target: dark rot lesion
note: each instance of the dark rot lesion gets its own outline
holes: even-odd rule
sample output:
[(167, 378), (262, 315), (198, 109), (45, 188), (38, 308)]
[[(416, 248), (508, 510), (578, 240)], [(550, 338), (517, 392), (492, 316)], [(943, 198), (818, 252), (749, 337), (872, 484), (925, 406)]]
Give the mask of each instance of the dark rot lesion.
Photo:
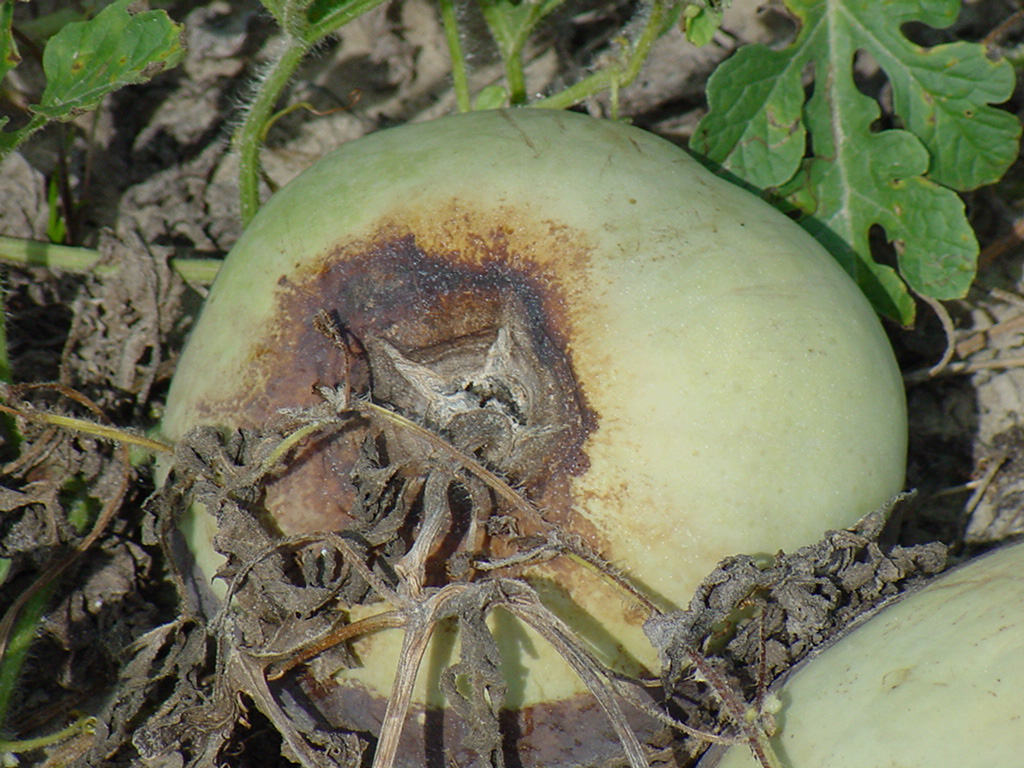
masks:
[[(427, 252), (412, 233), (390, 233), (380, 238), (338, 249), (305, 277), (283, 287), (279, 294), (280, 321), (267, 345), (276, 348), (274, 367), (264, 390), (249, 403), (254, 420), (269, 419), (281, 404), (308, 404), (317, 399), (310, 386), (343, 386), (355, 396), (369, 398), (433, 431), (519, 489), (556, 524), (569, 524), (571, 478), (587, 470), (584, 440), (597, 423), (575, 378), (568, 343), (570, 336), (561, 288), (538, 268), (499, 247), (468, 260), (463, 252)], [(359, 496), (350, 474), (365, 452), (366, 430), (353, 426), (311, 444), (268, 488), (267, 500), (281, 528), (288, 532), (344, 529)], [(415, 438), (391, 437), (385, 460), (394, 464), (412, 461), (425, 449)], [(312, 322), (318, 312), (327, 312), (348, 341), (346, 350), (331, 342)]]
[[(585, 443), (599, 422), (574, 371), (572, 352), (574, 300), (564, 274), (585, 278), (585, 268), (555, 273), (549, 262), (561, 254), (544, 251), (545, 263), (536, 258), (540, 248), (567, 248), (564, 257), (580, 266), (581, 249), (570, 235), (547, 224), (539, 245), (523, 248), (520, 235), (469, 221), (457, 237), (383, 224), (373, 237), (340, 245), (278, 285), (276, 320), (251, 347), (254, 366), (264, 365), (261, 384), (246, 392), (242, 427), (272, 424), (282, 408), (314, 410), (327, 402), (338, 409), (337, 423), (299, 444), (264, 488), (263, 503), (272, 535), (344, 531), (354, 543), (346, 558), (358, 555), (389, 586), (362, 590), (359, 600), (379, 605), (397, 628), (431, 601), (453, 600), (463, 587), (481, 596), (505, 578), (529, 591), (532, 578), (557, 587), (559, 612), (573, 602), (582, 558), (600, 566), (607, 546), (573, 501), (573, 479), (589, 470)], [(564, 765), (581, 747), (559, 723), (578, 718), (600, 747), (594, 755), (615, 751), (616, 738), (592, 696), (577, 695), (566, 700), (510, 710), (491, 700), (501, 721), (500, 750), (519, 765)], [(306, 667), (331, 647), (331, 638), (293, 654), (276, 672), (289, 676), (337, 728), (377, 731), (390, 699), (381, 692), (343, 685)], [(465, 738), (480, 740), (480, 727), (453, 710), (411, 705), (398, 766), (445, 759), (433, 746), (444, 743), (447, 754)], [(490, 609), (482, 603), (472, 620), (482, 634)], [(336, 637), (344, 645), (360, 636), (343, 628)], [(394, 658), (361, 661), (391, 664)]]

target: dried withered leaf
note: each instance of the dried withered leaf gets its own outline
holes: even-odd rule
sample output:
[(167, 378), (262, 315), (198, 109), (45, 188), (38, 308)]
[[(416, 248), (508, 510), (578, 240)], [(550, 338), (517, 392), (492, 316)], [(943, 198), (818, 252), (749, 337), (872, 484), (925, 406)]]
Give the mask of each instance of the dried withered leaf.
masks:
[[(946, 547), (937, 543), (908, 547), (879, 545), (879, 527), (862, 531), (831, 531), (817, 543), (788, 554), (779, 552), (771, 563), (748, 556), (727, 557), (702, 583), (687, 610), (652, 617), (644, 627), (648, 637), (659, 650), (663, 659), (662, 681), (667, 699), (698, 723), (718, 716), (707, 700), (695, 701), (692, 674), (692, 653), (707, 654), (709, 665), (733, 681), (738, 691), (749, 700), (815, 649), (829, 642), (852, 623), (880, 608), (884, 603), (917, 582), (939, 573), (946, 565)], [(720, 728), (730, 728), (729, 718), (720, 720)]]
[(84, 284), (72, 307), (73, 320), (62, 354), (60, 382), (88, 391), (104, 409), (129, 403), (136, 414), (141, 414), (154, 383), (170, 376), (168, 340), (181, 332), (187, 319), (181, 313), (181, 301), (185, 287), (181, 278), (170, 266), (171, 249), (147, 244), (135, 230), (123, 229), (116, 233), (102, 231), (99, 247), (102, 256), (97, 269)]
[(968, 519), (965, 532), (966, 542), (976, 545), (1002, 541), (1024, 532), (1024, 460), (1021, 449), (1024, 444), (1024, 428), (1015, 425), (994, 437), (983, 463), (979, 462), (979, 467), (989, 465), (980, 480), (980, 484), (967, 505)]
[(59, 485), (53, 481), (47, 480), (27, 484), (19, 489), (0, 486), (0, 543), (0, 557), (12, 558), (18, 555), (29, 556), (38, 568), (47, 559), (53, 547), (59, 545), (62, 540), (61, 533), (63, 514), (58, 501)]

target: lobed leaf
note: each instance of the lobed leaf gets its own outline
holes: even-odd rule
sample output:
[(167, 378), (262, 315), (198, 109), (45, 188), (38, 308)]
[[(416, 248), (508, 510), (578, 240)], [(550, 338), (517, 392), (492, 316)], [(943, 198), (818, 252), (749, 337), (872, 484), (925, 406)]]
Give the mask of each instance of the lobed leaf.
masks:
[(34, 112), (49, 119), (67, 120), (83, 112), (96, 108), (105, 95), (124, 86), (146, 81), (165, 69), (174, 66), (183, 56), (183, 27), (171, 21), (163, 10), (133, 13), (128, 9), (132, 0), (116, 0), (91, 20), (69, 24), (51, 38), (44, 51), (43, 64), (47, 85), (40, 104), (32, 107)]
[[(940, 300), (963, 296), (973, 280), (978, 246), (955, 190), (968, 190), (998, 180), (1016, 157), (1021, 128), (1015, 116), (991, 106), (1010, 97), (1015, 79), (1009, 63), (990, 60), (981, 44), (960, 42), (925, 48), (912, 43), (902, 31), (910, 21), (943, 28), (954, 22), (961, 3), (951, 0), (785, 0), (801, 24), (795, 41), (782, 51), (754, 45), (742, 49), (715, 71), (708, 85), (709, 110), (694, 134), (690, 147), (756, 188), (775, 188), (808, 217), (804, 222), (858, 281), (880, 312), (910, 323), (915, 307), (907, 287)], [(903, 127), (879, 131), (874, 125), (882, 113), (877, 102), (862, 93), (854, 81), (854, 63), (860, 53), (868, 53), (886, 74), (892, 89), (894, 117)], [(868, 231), (877, 224), (897, 249), (899, 273), (873, 259)], [(807, 100), (804, 79), (813, 77), (813, 95)]]

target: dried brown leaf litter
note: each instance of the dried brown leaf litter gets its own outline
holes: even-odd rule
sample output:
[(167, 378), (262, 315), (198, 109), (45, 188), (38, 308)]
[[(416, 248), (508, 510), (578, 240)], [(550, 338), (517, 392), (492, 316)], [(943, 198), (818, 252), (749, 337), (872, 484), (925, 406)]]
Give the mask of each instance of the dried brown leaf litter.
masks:
[[(831, 532), (816, 545), (770, 557), (737, 556), (726, 560), (705, 580), (686, 611), (664, 612), (580, 541), (562, 536), (526, 498), (478, 459), (481, 446), (508, 454), (514, 416), (499, 408), (485, 426), (455, 431), (415, 422), (374, 402), (372, 390), (358, 391), (321, 388), (321, 405), (284, 412), (263, 430), (238, 430), (225, 439), (216, 430), (194, 429), (178, 447), (172, 479), (151, 503), (169, 548), (182, 553), (172, 521), (186, 504), (200, 502), (218, 518), (217, 549), (228, 558), (219, 575), (229, 584), (229, 599), (218, 608), (189, 571), (177, 576), (184, 617), (143, 637), (108, 715), (112, 746), (131, 724), (133, 745), (148, 763), (205, 768), (244, 746), (245, 729), (257, 710), (279, 736), (282, 755), (305, 766), (357, 766), (372, 752), (375, 766), (392, 766), (408, 721), (412, 692), (430, 637), (441, 627), (458, 627), (460, 651), (440, 676), (440, 685), (463, 724), (460, 746), (473, 766), (517, 766), (514, 742), (503, 732), (505, 687), (489, 615), (501, 608), (535, 629), (583, 679), (620, 740), (624, 766), (687, 765), (708, 741), (747, 741), (757, 752), (773, 725), (765, 706), (765, 690), (786, 670), (912, 583), (943, 569), (946, 549), (937, 544), (906, 548), (878, 542), (887, 510), (865, 521), (862, 530)], [(565, 556), (617, 583), (648, 614), (646, 633), (664, 661), (658, 680), (627, 680), (607, 669), (576, 633), (546, 607), (534, 587), (522, 578), (532, 563)], [(280, 536), (259, 511), (262, 489), (290, 462), (299, 461), (330, 433), (362, 429), (362, 447), (350, 479), (357, 489), (349, 526), (342, 532)], [(334, 671), (356, 663), (346, 643), (364, 634), (399, 629), (406, 635), (380, 736), (339, 726), (320, 702)], [(433, 424), (450, 424), (459, 412), (429, 381), (417, 382), (420, 397), (435, 397)], [(637, 713), (664, 724), (665, 734), (643, 742), (633, 724)], [(378, 347), (377, 360), (387, 356), (391, 374), (412, 381), (417, 371)], [(349, 608), (376, 603), (381, 609), (363, 620), (346, 621)], [(327, 317), (318, 324), (333, 343), (352, 345)], [(499, 557), (479, 546), (484, 536), (503, 543)], [(155, 712), (143, 709), (159, 689), (165, 691)], [(360, 349), (373, 349), (375, 341), (360, 340)]]

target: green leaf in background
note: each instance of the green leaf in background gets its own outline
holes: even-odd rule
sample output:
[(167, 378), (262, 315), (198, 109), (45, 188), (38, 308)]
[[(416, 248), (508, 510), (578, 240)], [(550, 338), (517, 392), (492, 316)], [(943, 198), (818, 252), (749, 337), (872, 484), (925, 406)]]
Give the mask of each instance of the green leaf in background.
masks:
[(521, 44), (540, 21), (560, 6), (565, 0), (477, 0), (499, 47), (503, 47)]
[(309, 4), (306, 13), (308, 18), (311, 23), (317, 23), (328, 17), (346, 9), (354, 5), (358, 4), (358, 0), (313, 0)]
[[(879, 311), (909, 324), (914, 317), (914, 303), (906, 287), (941, 300), (963, 296), (973, 280), (978, 246), (955, 190), (967, 190), (999, 180), (1017, 154), (1021, 127), (1014, 116), (989, 105), (1009, 99), (1015, 83), (1011, 65), (989, 59), (982, 44), (959, 42), (926, 48), (910, 43), (901, 30), (910, 21), (943, 28), (956, 20), (960, 0), (785, 0), (801, 24), (795, 41), (782, 51), (754, 45), (743, 48), (716, 70), (708, 85), (709, 111), (694, 133), (691, 148), (757, 188), (776, 188), (810, 217), (804, 223), (860, 283)], [(882, 113), (877, 102), (860, 92), (853, 78), (856, 53), (867, 52), (889, 77), (896, 119), (902, 123), (902, 129), (876, 130), (872, 126)], [(874, 261), (867, 236), (872, 225), (880, 225), (898, 253), (899, 273)], [(802, 77), (807, 70), (814, 76), (813, 95), (806, 101)], [(809, 133), (812, 157), (804, 158)]]
[(89, 21), (68, 24), (49, 41), (44, 51), (43, 64), (47, 85), (40, 104), (32, 108), (34, 112), (50, 119), (69, 119), (82, 112), (96, 108), (105, 95), (124, 86), (146, 81), (165, 69), (174, 66), (183, 56), (183, 27), (171, 21), (164, 11), (145, 11), (133, 14), (129, 10), (130, 0), (117, 0)]
[(481, 89), (473, 103), (473, 109), (478, 110), (488, 110), (501, 108), (507, 106), (509, 98), (508, 90), (501, 85), (495, 84)]
[(721, 26), (723, 10), (719, 4), (715, 3), (702, 6), (696, 5), (687, 5), (682, 11), (682, 28), (687, 39), (691, 43), (699, 47), (708, 44)]
[(482, 14), (504, 62), (510, 103), (514, 105), (526, 103), (527, 99), (522, 59), (523, 49), (530, 35), (541, 21), (563, 4), (564, 0), (477, 0)]

